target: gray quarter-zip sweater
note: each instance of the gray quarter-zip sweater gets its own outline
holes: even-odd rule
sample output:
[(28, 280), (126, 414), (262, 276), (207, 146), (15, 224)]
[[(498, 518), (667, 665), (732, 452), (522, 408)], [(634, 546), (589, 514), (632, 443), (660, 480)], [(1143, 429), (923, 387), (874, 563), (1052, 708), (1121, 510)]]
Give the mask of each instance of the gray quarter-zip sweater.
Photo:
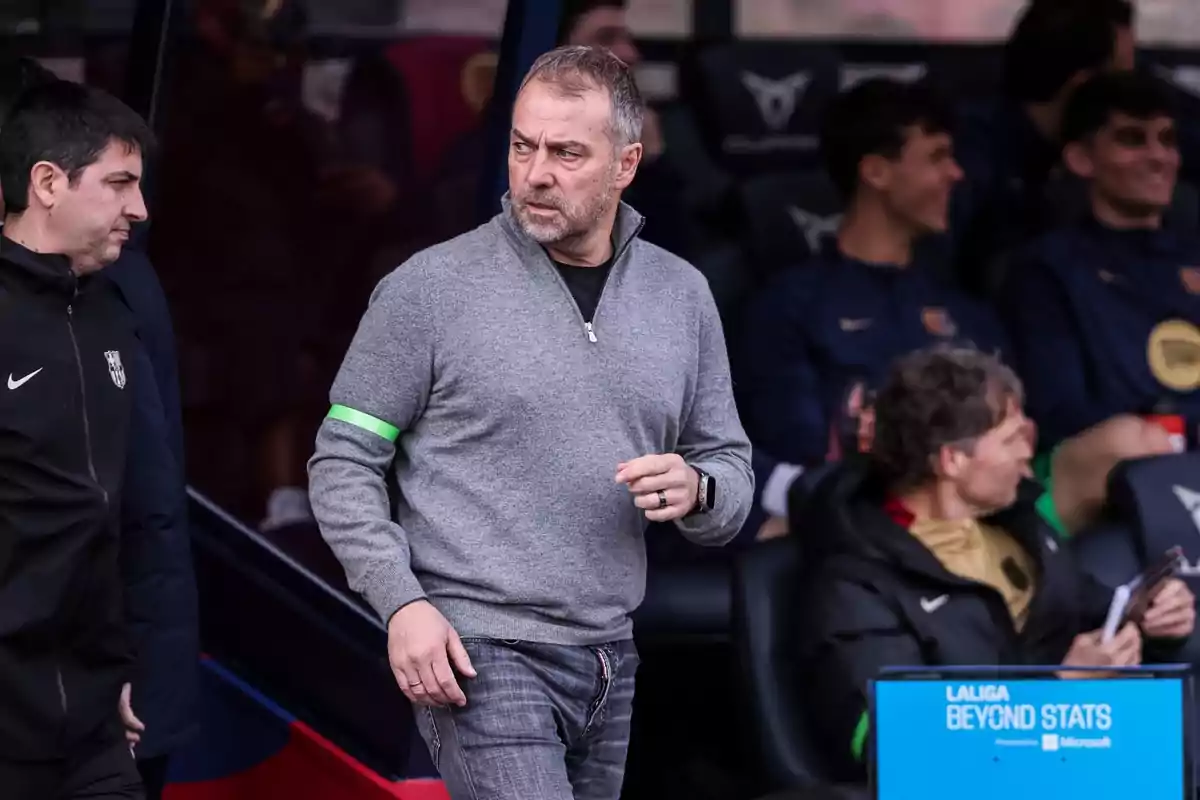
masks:
[(622, 204), (615, 234), (616, 257), (591, 325), (587, 325), (548, 255), (513, 222), (507, 199), (502, 212), (480, 228), (417, 254), (379, 283), (332, 389), (330, 414), (321, 427), (309, 467), (311, 500), (321, 531), (346, 570), (349, 582), (385, 620), (410, 601), (427, 597), (462, 635), (581, 646), (630, 637), (630, 614), (641, 602), (646, 584), (645, 519), (626, 487), (614, 482), (618, 464), (643, 455), (675, 452), (716, 479), (716, 508), (675, 523), (687, 539), (716, 546), (734, 537), (750, 511), (753, 491), (749, 444), (735, 408), (721, 323), (705, 279), (686, 262), (637, 237), (642, 217)]

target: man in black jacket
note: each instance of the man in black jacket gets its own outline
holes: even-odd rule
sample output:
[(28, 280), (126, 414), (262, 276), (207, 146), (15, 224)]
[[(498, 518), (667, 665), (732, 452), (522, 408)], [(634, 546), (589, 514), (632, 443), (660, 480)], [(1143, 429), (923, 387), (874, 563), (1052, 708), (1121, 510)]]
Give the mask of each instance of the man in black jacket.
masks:
[(1192, 633), (1196, 602), (1182, 581), (1172, 579), (1139, 623), (1127, 625), (1108, 643), (1100, 635), (1112, 594), (1077, 568), (1070, 553), (1039, 516), (1040, 488), (1029, 479), (1034, 430), (1022, 411), (1022, 387), (1014, 374), (994, 357), (972, 349), (937, 347), (915, 351), (897, 362), (879, 395), (876, 408), (874, 448), (869, 460), (846, 462), (818, 487), (801, 516), (814, 535), (804, 542), (812, 568), (798, 609), (800, 660), (811, 717), (840, 780), (861, 779), (868, 730), (866, 712), (867, 683), (885, 667), (936, 665), (1066, 665), (1101, 669), (1141, 663), (1143, 635), (1166, 649)]
[(0, 783), (5, 798), (141, 798), (140, 782), (118, 711), (123, 685), (128, 689), (129, 654), (124, 632), (118, 550), (118, 513), (125, 467), (136, 339), (128, 310), (110, 284), (94, 274), (118, 257), (134, 223), (147, 217), (140, 187), (143, 155), (153, 138), (141, 118), (111, 97), (76, 84), (60, 82), (34, 88), (21, 97), (0, 128), (0, 181), (5, 207), (4, 233), (0, 245), (0, 399)]
[[(173, 325), (165, 296), (155, 271), (137, 241), (147, 232), (145, 225), (135, 228), (120, 257), (102, 272), (103, 279), (113, 282), (132, 314), (140, 347), (130, 358), (122, 358), (139, 379), (128, 387), (133, 395), (121, 515), (121, 562), (125, 592), (125, 615), (136, 660), (133, 667), (130, 705), (122, 707), (136, 731), (136, 754), (147, 800), (158, 800), (165, 784), (169, 757), (197, 729), (195, 707), (198, 679), (198, 633), (197, 606), (188, 535), (180, 390)], [(33, 88), (60, 80), (32, 59), (22, 58), (0, 64), (0, 126), (19, 97)]]

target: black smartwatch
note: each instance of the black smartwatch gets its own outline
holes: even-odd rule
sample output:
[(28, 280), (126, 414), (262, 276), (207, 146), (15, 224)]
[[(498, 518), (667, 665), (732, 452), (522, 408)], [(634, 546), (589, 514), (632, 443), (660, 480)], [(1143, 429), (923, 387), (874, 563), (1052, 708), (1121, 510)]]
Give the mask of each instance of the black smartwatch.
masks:
[(698, 475), (697, 501), (689, 515), (709, 513), (715, 507), (717, 486), (714, 478), (703, 470), (693, 467)]

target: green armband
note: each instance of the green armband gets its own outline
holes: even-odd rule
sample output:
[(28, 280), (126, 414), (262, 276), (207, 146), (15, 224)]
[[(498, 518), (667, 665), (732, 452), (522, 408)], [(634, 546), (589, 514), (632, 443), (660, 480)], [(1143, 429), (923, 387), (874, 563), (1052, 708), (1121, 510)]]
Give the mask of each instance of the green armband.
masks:
[(395, 442), (401, 433), (400, 429), (385, 421), (343, 405), (334, 404), (327, 413), (327, 418), (341, 421), (380, 436), (390, 442)]

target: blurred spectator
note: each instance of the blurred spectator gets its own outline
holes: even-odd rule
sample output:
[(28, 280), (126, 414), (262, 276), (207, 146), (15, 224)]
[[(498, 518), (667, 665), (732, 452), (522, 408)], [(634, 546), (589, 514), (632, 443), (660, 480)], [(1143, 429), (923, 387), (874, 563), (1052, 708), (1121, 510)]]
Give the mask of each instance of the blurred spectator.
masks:
[(1163, 218), (1174, 192), (1180, 164), (1171, 91), (1152, 76), (1130, 72), (1095, 77), (1077, 90), (1064, 115), (1065, 163), (1088, 187), (1091, 214), (1085, 221), (1048, 234), (1022, 254), (1004, 291), (1002, 306), (1029, 395), (1029, 406), (1044, 445), (1052, 445), (1116, 414), (1176, 413), (1184, 416), (1192, 442), (1200, 416), (1200, 239), (1193, 232), (1163, 229)]
[(1081, 571), (1040, 517), (1034, 503), (1043, 490), (1029, 480), (1033, 427), (1022, 411), (1022, 387), (1014, 374), (994, 357), (971, 349), (935, 346), (900, 358), (878, 396), (874, 450), (869, 457), (848, 460), (818, 488), (806, 507), (806, 516), (823, 534), (805, 543), (810, 565), (794, 608), (801, 668), (796, 679), (804, 682), (810, 720), (839, 780), (863, 779), (868, 728), (867, 683), (887, 666), (1059, 664), (1097, 669), (1141, 663), (1143, 634), (1166, 657), (1193, 631), (1196, 601), (1182, 582), (1173, 578), (1138, 624), (1129, 623), (1108, 643), (1100, 636), (1112, 593)]
[[(634, 181), (623, 200), (645, 215), (646, 221), (641, 235), (644, 239), (685, 258), (691, 258), (697, 254), (690, 252), (687, 216), (682, 197), (685, 187), (680, 168), (671, 162), (664, 139), (658, 114), (651, 108), (647, 108), (642, 129), (643, 158)], [(605, 47), (631, 67), (636, 68), (642, 59), (626, 20), (627, 0), (567, 0), (563, 3), (558, 40), (558, 44), (585, 45)]]
[(957, 261), (962, 281), (971, 289), (983, 293), (991, 288), (994, 260), (1071, 215), (1074, 209), (1056, 197), (1048, 197), (1048, 187), (1060, 159), (1060, 127), (1064, 106), (1075, 88), (1097, 71), (1132, 68), (1134, 61), (1133, 7), (1128, 0), (1031, 0), (1015, 25), (1004, 51), (1004, 98), (998, 103), (968, 104), (956, 137), (956, 154), (967, 178), (956, 194), (951, 234), (958, 246)]
[(945, 231), (950, 193), (961, 174), (952, 154), (949, 115), (924, 85), (876, 79), (862, 83), (838, 98), (825, 115), (821, 137), (826, 169), (848, 203), (835, 248), (810, 263), (785, 271), (762, 291), (746, 316), (737, 383), (739, 406), (760, 463), (763, 451), (785, 462), (763, 476), (763, 508), (775, 516), (785, 515), (787, 486), (801, 470), (825, 461), (831, 450), (831, 435), (857, 402), (859, 412), (895, 357), (934, 342), (965, 338), (990, 351), (1004, 348), (1003, 330), (991, 311), (939, 279), (933, 265), (914, 255), (914, 245), (923, 235)]
[(228, 0), (201, 0), (194, 9), (195, 39), (179, 52), (171, 95), (178, 100), (166, 108), (164, 143), (151, 252), (174, 310), (178, 333), (188, 439), (188, 473), (196, 484), (238, 515), (273, 526), (309, 517), (303, 466), (324, 407), (324, 391), (353, 332), (356, 316), (369, 291), (357, 279), (379, 238), (375, 234), (393, 204), (394, 188), (380, 174), (345, 161), (330, 125), (305, 108), (300, 95), (306, 22), (301, 3)]
[(356, 55), (342, 94), (337, 128), (345, 153), (355, 161), (372, 165), (390, 180), (399, 198), (383, 234), (385, 249), (372, 258), (368, 282), (372, 285), (419, 248), (458, 235), (476, 224), (486, 151), (488, 128), (483, 123), (483, 110), (491, 101), (497, 61), (493, 40), (477, 36), (430, 35), (403, 36)]

